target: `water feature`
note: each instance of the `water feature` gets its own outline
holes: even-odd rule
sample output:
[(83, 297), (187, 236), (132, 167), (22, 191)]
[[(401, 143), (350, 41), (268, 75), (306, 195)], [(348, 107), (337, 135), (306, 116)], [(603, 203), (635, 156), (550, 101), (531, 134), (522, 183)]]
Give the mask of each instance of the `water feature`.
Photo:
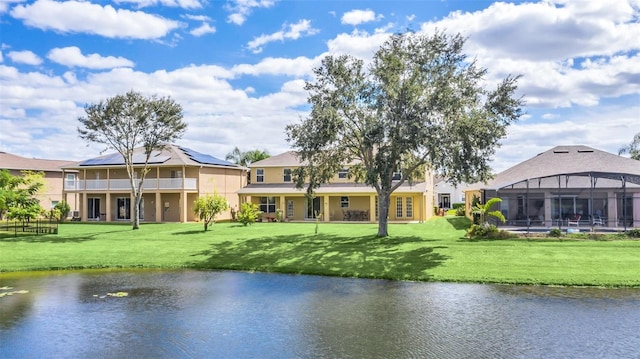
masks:
[(640, 289), (604, 289), (409, 282), (237, 272), (173, 271), (138, 271), (134, 272), (78, 272), (41, 275), (0, 275), (0, 293), (13, 293), (0, 297), (0, 358), (85, 358), (94, 357), (137, 358), (419, 358), (467, 357), (536, 358), (638, 358), (640, 345)]

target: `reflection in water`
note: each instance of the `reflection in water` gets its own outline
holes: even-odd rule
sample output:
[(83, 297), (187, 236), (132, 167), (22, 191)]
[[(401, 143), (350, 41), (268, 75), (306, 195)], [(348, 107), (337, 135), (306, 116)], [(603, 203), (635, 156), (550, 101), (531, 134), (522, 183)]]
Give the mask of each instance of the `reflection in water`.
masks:
[[(0, 277), (0, 285), (30, 291), (23, 295), (0, 298), (0, 357), (119, 357), (314, 358), (499, 357), (596, 357), (635, 358), (640, 344), (640, 289), (609, 289), (400, 282), (393, 281), (233, 272), (165, 271), (94, 273), (80, 272), (45, 276)], [(117, 292), (127, 292), (127, 297), (105, 296)]]

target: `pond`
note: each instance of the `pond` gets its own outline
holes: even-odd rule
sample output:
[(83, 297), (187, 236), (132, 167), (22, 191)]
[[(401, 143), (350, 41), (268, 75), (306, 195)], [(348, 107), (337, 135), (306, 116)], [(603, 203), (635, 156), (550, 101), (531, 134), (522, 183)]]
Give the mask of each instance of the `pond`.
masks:
[(520, 358), (637, 358), (640, 345), (640, 289), (609, 289), (408, 282), (262, 273), (189, 271), (84, 272), (13, 275), (0, 275), (0, 358), (87, 358), (91, 357), (140, 358), (443, 358), (483, 357)]

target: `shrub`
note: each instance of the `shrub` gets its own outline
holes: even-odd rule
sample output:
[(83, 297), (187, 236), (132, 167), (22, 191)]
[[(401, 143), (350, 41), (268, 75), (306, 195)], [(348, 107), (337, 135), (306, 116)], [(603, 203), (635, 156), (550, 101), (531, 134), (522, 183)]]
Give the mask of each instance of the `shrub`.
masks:
[(562, 235), (562, 231), (558, 228), (554, 228), (550, 230), (548, 234), (549, 237), (561, 237)]
[(468, 238), (486, 238), (493, 239), (500, 238), (500, 232), (505, 232), (499, 230), (495, 225), (491, 224), (486, 224), (482, 225), (472, 224), (467, 233)]
[(640, 238), (640, 228), (636, 228), (627, 231), (627, 235), (632, 238)]
[(241, 207), (237, 214), (237, 220), (245, 226), (252, 224), (256, 221), (261, 212), (259, 209), (258, 205), (248, 202), (244, 202), (246, 203), (242, 203)]
[(465, 203), (453, 203), (452, 205), (452, 209), (456, 209), (456, 210), (460, 208), (465, 208)]
[(455, 209), (455, 215), (458, 216), (465, 216), (466, 214), (465, 207), (463, 206)]
[(56, 218), (61, 222), (65, 220), (67, 217), (71, 209), (69, 204), (66, 201), (62, 200), (61, 201), (57, 203), (54, 207), (54, 211), (55, 210), (59, 211), (55, 213), (57, 216)]
[(282, 209), (277, 209), (275, 215), (276, 215), (275, 220), (277, 222), (282, 222), (283, 220), (283, 213)]

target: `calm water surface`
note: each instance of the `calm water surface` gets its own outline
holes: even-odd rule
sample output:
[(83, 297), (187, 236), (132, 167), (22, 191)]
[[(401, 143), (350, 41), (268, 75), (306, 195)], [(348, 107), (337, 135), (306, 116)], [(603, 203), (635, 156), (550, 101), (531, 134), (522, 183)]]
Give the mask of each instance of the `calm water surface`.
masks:
[[(640, 358), (640, 289), (600, 289), (405, 282), (236, 272), (153, 272), (73, 273), (0, 278), (0, 292), (29, 291), (0, 298), (0, 358), (391, 358)], [(118, 298), (106, 294), (126, 291), (127, 296)]]

